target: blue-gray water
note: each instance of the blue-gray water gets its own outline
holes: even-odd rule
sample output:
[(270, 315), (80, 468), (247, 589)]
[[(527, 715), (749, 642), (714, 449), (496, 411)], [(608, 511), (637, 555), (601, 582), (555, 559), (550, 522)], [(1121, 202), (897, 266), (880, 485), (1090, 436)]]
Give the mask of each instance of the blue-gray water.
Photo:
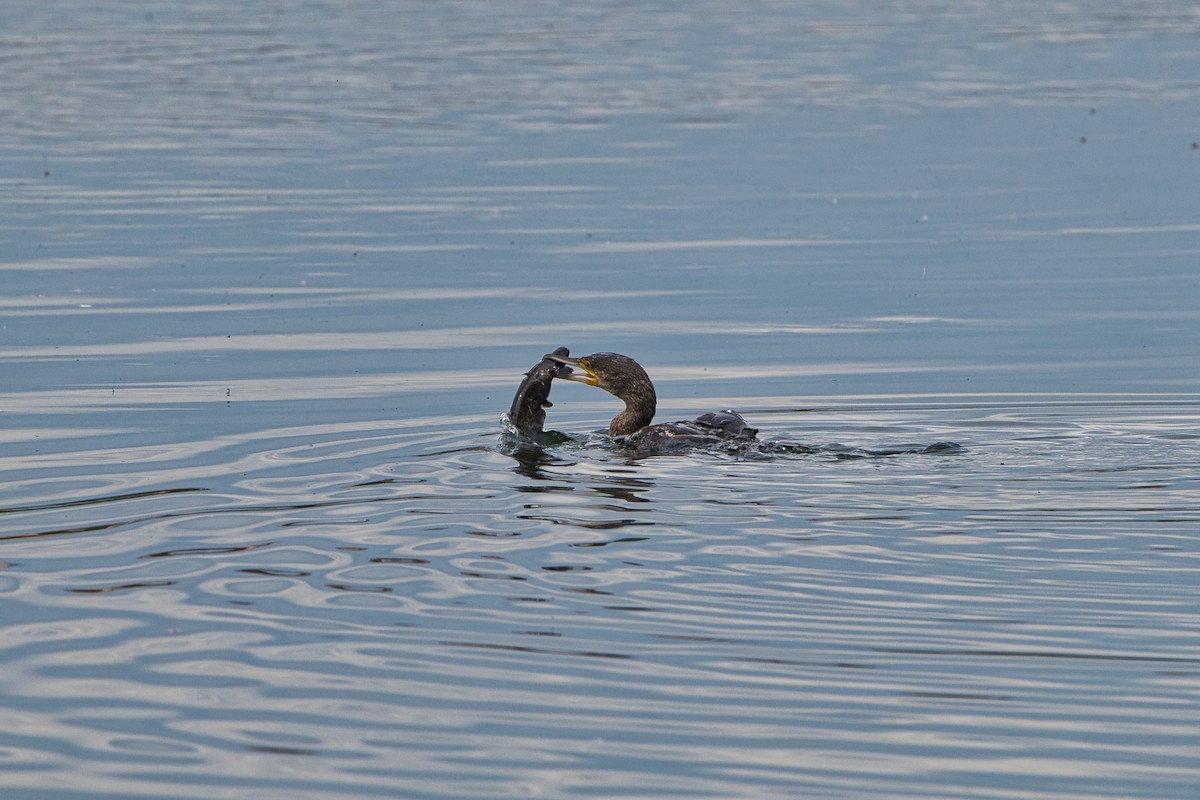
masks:
[[(0, 787), (6, 800), (109, 798), (1195, 798), (1200, 776), (1200, 17), (1192, 3), (306, 3), (15, 3), (0, 9), (0, 424)], [(520, 460), (498, 446), (499, 419), (524, 371), (555, 346), (630, 353), (657, 381), (662, 420), (735, 406), (768, 438), (862, 450), (958, 441), (963, 451), (845, 459), (836, 452), (743, 459), (713, 453), (643, 458), (573, 444)], [(549, 426), (578, 434), (601, 428), (620, 404), (592, 387), (556, 382)]]

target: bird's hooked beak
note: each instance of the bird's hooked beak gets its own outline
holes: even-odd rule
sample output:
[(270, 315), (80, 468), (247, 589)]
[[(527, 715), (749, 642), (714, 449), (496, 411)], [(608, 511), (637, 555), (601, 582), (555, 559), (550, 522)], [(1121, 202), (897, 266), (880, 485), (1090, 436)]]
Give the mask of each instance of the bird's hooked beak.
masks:
[(580, 358), (572, 358), (554, 354), (546, 354), (543, 358), (573, 369), (569, 374), (557, 376), (562, 379), (583, 383), (593, 387), (598, 386), (598, 380), (593, 369), (588, 363), (586, 357)]

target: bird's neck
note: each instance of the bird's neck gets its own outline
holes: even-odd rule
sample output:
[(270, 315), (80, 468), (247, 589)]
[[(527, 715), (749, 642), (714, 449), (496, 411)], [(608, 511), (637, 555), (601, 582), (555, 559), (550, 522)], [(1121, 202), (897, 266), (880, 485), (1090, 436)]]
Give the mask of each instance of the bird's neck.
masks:
[(626, 408), (612, 419), (609, 429), (609, 436), (622, 436), (631, 434), (650, 424), (656, 411), (656, 399), (652, 393), (649, 397), (643, 396), (625, 398)]

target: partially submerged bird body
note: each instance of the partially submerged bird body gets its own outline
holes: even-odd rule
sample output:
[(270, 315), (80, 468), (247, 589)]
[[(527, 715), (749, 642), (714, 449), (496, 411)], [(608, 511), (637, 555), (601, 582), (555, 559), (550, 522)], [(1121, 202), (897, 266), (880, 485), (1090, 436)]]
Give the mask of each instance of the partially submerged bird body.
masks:
[(648, 425), (630, 434), (613, 437), (619, 444), (641, 452), (667, 452), (699, 448), (736, 448), (745, 443), (756, 441), (757, 430), (748, 426), (743, 418), (732, 410), (705, 413), (693, 420)]
[(741, 416), (732, 411), (706, 413), (692, 421), (651, 424), (657, 408), (657, 398), (653, 384), (643, 368), (631, 358), (617, 353), (601, 352), (573, 359), (556, 351), (543, 358), (569, 370), (558, 377), (602, 388), (625, 402), (625, 408), (610, 421), (608, 433), (617, 443), (635, 450), (656, 452), (720, 446), (736, 446), (756, 440), (757, 430), (748, 426)]
[(527, 372), (516, 393), (509, 412), (504, 415), (502, 427), (506, 434), (517, 434), (517, 452), (528, 452), (525, 440), (542, 447), (578, 439), (554, 431), (544, 432), (545, 409), (551, 406), (548, 398), (553, 380), (557, 378), (583, 383), (604, 389), (625, 402), (625, 407), (609, 424), (608, 431), (613, 443), (638, 455), (650, 455), (704, 449), (745, 454), (802, 454), (827, 453), (838, 458), (882, 457), (911, 453), (959, 453), (964, 449), (956, 443), (939, 441), (929, 445), (906, 445), (881, 449), (848, 448), (841, 445), (810, 446), (778, 440), (758, 441), (757, 429), (750, 427), (738, 413), (728, 410), (703, 414), (692, 421), (652, 424), (658, 404), (654, 387), (644, 369), (635, 360), (620, 354), (604, 352), (571, 359), (567, 347), (561, 347), (546, 355)]

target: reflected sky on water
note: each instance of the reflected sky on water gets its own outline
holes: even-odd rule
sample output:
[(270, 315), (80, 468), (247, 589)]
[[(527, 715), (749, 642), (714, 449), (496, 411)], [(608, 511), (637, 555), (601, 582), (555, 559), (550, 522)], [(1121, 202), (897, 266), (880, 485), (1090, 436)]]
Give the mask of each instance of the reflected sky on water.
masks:
[[(1199, 779), (1200, 642), (1196, 585), (1200, 420), (1199, 14), (1187, 3), (651, 3), (322, 3), (249, 6), (213, 3), (6, 4), (0, 12), (0, 365), (0, 538), (1, 780), (7, 798), (192, 797), (1191, 798)], [(662, 421), (734, 406), (769, 440), (803, 444), (809, 450), (631, 457), (593, 437), (620, 405), (597, 389), (558, 381), (547, 425), (575, 438), (537, 453), (500, 448), (498, 422), (525, 370), (555, 346), (635, 355), (655, 378)]]

